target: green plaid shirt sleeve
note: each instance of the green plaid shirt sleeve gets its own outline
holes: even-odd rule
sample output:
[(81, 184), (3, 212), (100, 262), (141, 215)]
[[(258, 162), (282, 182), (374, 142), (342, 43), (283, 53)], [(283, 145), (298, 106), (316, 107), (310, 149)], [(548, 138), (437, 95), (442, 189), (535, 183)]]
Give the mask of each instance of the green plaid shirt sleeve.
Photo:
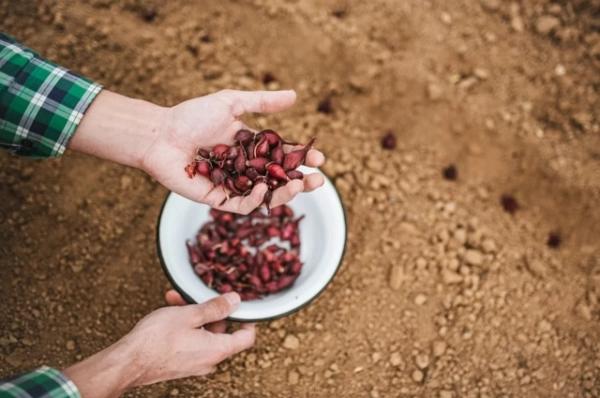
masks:
[(0, 398), (82, 398), (75, 384), (59, 371), (55, 369), (44, 366), (29, 373), (21, 375), (9, 380), (0, 381)]
[(8, 35), (0, 33), (0, 146), (21, 155), (35, 157), (59, 157), (65, 150), (85, 112), (95, 97), (101, 91), (101, 86), (44, 59), (31, 50), (21, 45)]

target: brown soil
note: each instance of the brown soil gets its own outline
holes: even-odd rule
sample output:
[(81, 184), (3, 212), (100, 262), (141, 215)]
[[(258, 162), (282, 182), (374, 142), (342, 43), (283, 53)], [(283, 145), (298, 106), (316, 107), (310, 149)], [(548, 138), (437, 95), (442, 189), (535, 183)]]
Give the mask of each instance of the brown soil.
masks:
[[(292, 87), (299, 91), (298, 103), (288, 114), (249, 121), (275, 127), (299, 141), (315, 134), (329, 161), (325, 168), (342, 193), (349, 218), (349, 243), (343, 267), (332, 285), (312, 306), (288, 318), (260, 326), (257, 347), (224, 364), (214, 376), (176, 381), (134, 390), (127, 396), (362, 397), (431, 396), (448, 397), (600, 397), (600, 165), (600, 2), (596, 0), (542, 0), (274, 1), (184, 1), (154, 2), (97, 0), (84, 5), (66, 1), (32, 2), (0, 1), (0, 26), (45, 56), (93, 78), (113, 90), (166, 105), (224, 88), (250, 89)], [(95, 352), (125, 334), (140, 317), (161, 305), (167, 283), (157, 260), (154, 240), (156, 219), (166, 191), (141, 172), (72, 153), (59, 160), (33, 161), (17, 158), (0, 153), (0, 226), (1, 305), (0, 374), (5, 375), (45, 363), (61, 367)], [(384, 151), (378, 142), (388, 129), (397, 133), (398, 148)], [(502, 210), (500, 195), (513, 195), (520, 208), (512, 215)], [(454, 163), (459, 179), (444, 180), (442, 168)], [(561, 238), (558, 248), (546, 245), (551, 231)]]

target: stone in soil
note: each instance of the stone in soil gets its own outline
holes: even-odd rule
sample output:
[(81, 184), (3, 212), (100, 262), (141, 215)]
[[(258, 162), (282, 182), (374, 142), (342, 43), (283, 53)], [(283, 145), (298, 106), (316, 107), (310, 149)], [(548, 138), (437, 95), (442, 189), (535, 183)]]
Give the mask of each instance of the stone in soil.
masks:
[(444, 283), (448, 285), (461, 283), (463, 279), (462, 276), (456, 273), (449, 270), (443, 270), (442, 273), (442, 278)]
[(390, 286), (393, 290), (399, 290), (401, 287), (406, 278), (406, 275), (405, 275), (403, 266), (400, 264), (394, 264), (391, 270), (389, 282)]
[(423, 372), (417, 369), (416, 369), (412, 372), (411, 376), (412, 380), (418, 383), (422, 382), (424, 378), (424, 376)]
[(400, 366), (403, 362), (401, 354), (397, 352), (395, 352), (391, 354), (390, 359), (390, 364), (395, 367)]
[(440, 357), (445, 353), (446, 349), (447, 346), (445, 342), (441, 340), (438, 340), (433, 343), (433, 349), (432, 347), (433, 355), (436, 357)]
[(284, 348), (292, 350), (295, 350), (299, 348), (300, 344), (300, 343), (299, 339), (295, 336), (291, 334), (290, 334), (285, 337), (283, 344)]
[(416, 356), (415, 361), (416, 365), (421, 369), (424, 369), (428, 367), (430, 363), (430, 360), (428, 355), (426, 354), (420, 354)]
[(415, 300), (414, 299), (415, 304), (420, 306), (426, 303), (427, 299), (427, 296), (421, 293), (416, 295)]
[(429, 83), (427, 87), (427, 95), (430, 100), (435, 101), (436, 101), (442, 98), (444, 94), (443, 88), (438, 84), (434, 83)]
[(290, 385), (294, 385), (298, 383), (299, 381), (299, 374), (295, 371), (290, 371), (288, 375), (288, 382)]
[(492, 12), (498, 10), (500, 6), (500, 0), (481, 0), (481, 4), (484, 9)]
[(467, 264), (474, 265), (480, 265), (482, 264), (484, 260), (484, 256), (483, 255), (480, 251), (474, 249), (470, 249), (466, 251), (464, 255), (464, 259)]
[(536, 30), (539, 34), (545, 35), (550, 33), (554, 30), (560, 26), (560, 20), (553, 16), (545, 15), (538, 18), (535, 24)]

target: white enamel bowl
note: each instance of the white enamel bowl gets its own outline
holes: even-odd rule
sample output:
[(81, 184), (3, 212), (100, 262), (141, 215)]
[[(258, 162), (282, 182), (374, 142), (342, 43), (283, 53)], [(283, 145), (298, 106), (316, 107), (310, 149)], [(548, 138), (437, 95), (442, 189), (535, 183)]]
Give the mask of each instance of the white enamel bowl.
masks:
[[(292, 313), (306, 306), (322, 292), (332, 280), (341, 264), (344, 253), (347, 233), (345, 214), (339, 194), (330, 180), (323, 173), (325, 180), (324, 186), (311, 193), (302, 193), (288, 204), (294, 211), (296, 216), (306, 215), (300, 224), (301, 246), (300, 256), (304, 264), (300, 275), (292, 286), (280, 292), (252, 301), (242, 302), (239, 308), (230, 316), (230, 320), (245, 322), (251, 322), (275, 319)], [(208, 206), (194, 202), (174, 193), (170, 193), (166, 199), (159, 216), (157, 239), (159, 257), (166, 275), (176, 290), (190, 303), (200, 303), (217, 296), (216, 292), (206, 286), (194, 272), (189, 262), (185, 241), (194, 238), (199, 228), (210, 219)], [(303, 172), (322, 172), (318, 170), (302, 167)]]

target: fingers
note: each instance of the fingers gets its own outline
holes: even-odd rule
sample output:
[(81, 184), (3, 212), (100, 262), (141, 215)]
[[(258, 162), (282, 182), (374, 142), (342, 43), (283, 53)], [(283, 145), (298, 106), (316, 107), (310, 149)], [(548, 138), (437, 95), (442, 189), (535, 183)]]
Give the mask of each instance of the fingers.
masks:
[(223, 348), (222, 355), (222, 359), (236, 354), (253, 346), (256, 339), (256, 332), (254, 324), (242, 324), (240, 329), (231, 334), (220, 334), (215, 336), (218, 345), (219, 343)]
[(248, 196), (240, 196), (232, 198), (227, 201), (221, 206), (217, 206), (218, 209), (242, 214), (247, 214), (249, 213), (258, 207), (263, 203), (264, 196), (267, 190), (267, 184), (261, 183), (256, 185)]
[(231, 292), (220, 296), (201, 304), (187, 305), (189, 306), (184, 307), (188, 313), (186, 314), (195, 327), (199, 327), (209, 323), (211, 323), (223, 320), (236, 310), (240, 303), (240, 297), (237, 293)]
[(324, 179), (322, 175), (317, 173), (313, 173), (311, 174), (305, 175), (304, 180), (303, 178), (304, 184), (304, 192), (310, 192), (320, 187), (324, 184)]
[(299, 192), (309, 192), (321, 187), (324, 183), (324, 179), (322, 175), (317, 173), (306, 174), (303, 180), (291, 180), (284, 186), (274, 191), (271, 203), (271, 207), (276, 207), (292, 200)]
[(254, 113), (270, 113), (282, 111), (292, 106), (296, 99), (296, 93), (292, 90), (268, 91), (249, 91), (227, 90), (223, 90), (217, 93), (230, 103), (232, 107), (232, 112), (235, 117), (238, 117), (245, 113), (251, 112)]
[(305, 161), (306, 166), (311, 167), (319, 167), (323, 165), (325, 161), (325, 157), (323, 153), (319, 151), (314, 149), (310, 149), (307, 154)]
[[(323, 165), (325, 161), (325, 157), (323, 153), (318, 150), (314, 149), (310, 149), (307, 153), (304, 164), (309, 167), (319, 167)], [(284, 149), (286, 153), (299, 149), (303, 148), (303, 145), (298, 145), (296, 146), (285, 146)]]
[(222, 209), (221, 204), (227, 197), (227, 192), (224, 186), (214, 186), (213, 184), (213, 188), (204, 196), (200, 202), (204, 203), (213, 208)]
[[(188, 304), (178, 292), (174, 290), (168, 290), (165, 294), (165, 300), (169, 306), (183, 306)], [(224, 321), (218, 321), (205, 325), (205, 328), (209, 331), (213, 333), (223, 333), (226, 331), (227, 323)]]
[(178, 292), (174, 290), (168, 290), (165, 294), (165, 299), (166, 303), (170, 306), (181, 306), (186, 305), (188, 304)]
[(303, 191), (304, 187), (303, 181), (299, 180), (291, 180), (285, 185), (275, 190), (273, 194), (270, 206), (272, 207), (276, 207), (290, 201), (299, 193)]
[(226, 321), (218, 321), (213, 323), (205, 325), (205, 329), (213, 333), (218, 334), (225, 333), (226, 331), (227, 325)]
[(235, 354), (251, 347), (255, 344), (256, 334), (255, 324), (242, 324), (241, 328), (230, 335), (233, 342), (232, 347), (233, 352), (230, 354)]

